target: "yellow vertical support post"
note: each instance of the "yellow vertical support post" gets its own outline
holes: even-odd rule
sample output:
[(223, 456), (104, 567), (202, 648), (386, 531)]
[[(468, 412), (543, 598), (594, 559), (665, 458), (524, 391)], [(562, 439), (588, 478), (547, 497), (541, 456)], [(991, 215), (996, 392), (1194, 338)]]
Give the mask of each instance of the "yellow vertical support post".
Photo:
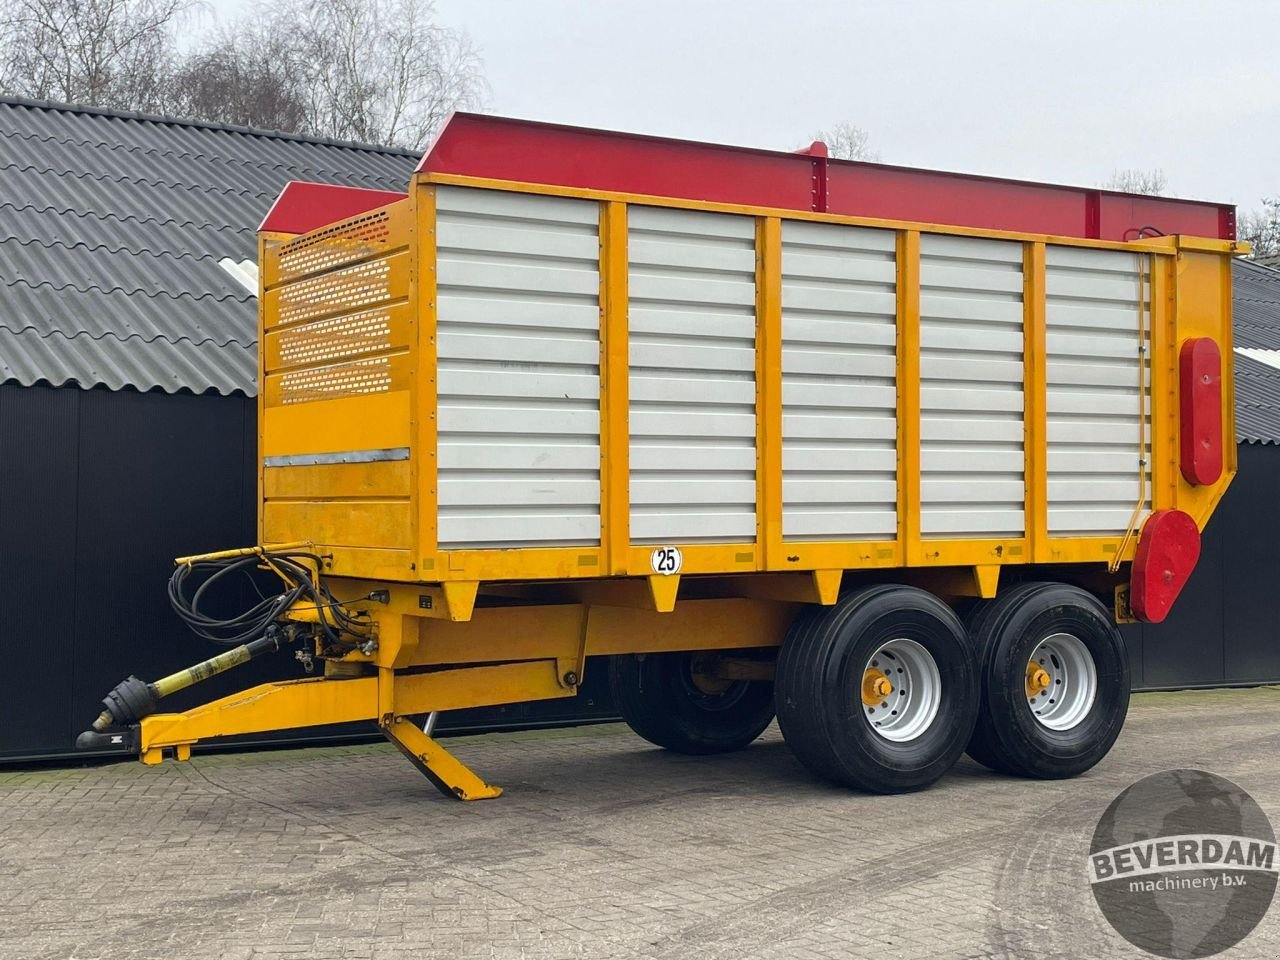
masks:
[(438, 544), (437, 375), (437, 274), (436, 251), (436, 189), (432, 184), (415, 184), (412, 198), (417, 253), (411, 264), (416, 285), (411, 290), (411, 303), (416, 304), (410, 315), (410, 342), (416, 344), (416, 360), (413, 364), (411, 403), (411, 449), (410, 466), (412, 496), (417, 497), (415, 555), (419, 579), (437, 579), (441, 573), (435, 570)]
[[(1177, 428), (1178, 406), (1177, 346), (1174, 328), (1175, 316), (1172, 300), (1175, 286), (1171, 272), (1176, 268), (1176, 257), (1152, 257), (1150, 269), (1150, 352), (1151, 374), (1149, 381), (1151, 430), (1149, 461), (1151, 465), (1151, 509), (1156, 510), (1175, 507), (1178, 469), (1169, 469), (1179, 462)], [(1229, 378), (1224, 378), (1224, 390), (1228, 385)]]
[(609, 575), (627, 574), (630, 542), (629, 449), (628, 227), (626, 203), (608, 200), (600, 206), (600, 418), (601, 545)]
[[(1220, 300), (1218, 316), (1221, 324), (1218, 335), (1226, 374), (1222, 379), (1223, 423), (1223, 469), (1233, 478), (1238, 470), (1238, 447), (1235, 426), (1234, 364), (1230, 358), (1234, 358), (1233, 291), (1233, 261), (1237, 253), (1229, 257), (1221, 257), (1218, 264), (1221, 280), (1219, 290)], [(1170, 341), (1176, 340), (1176, 302), (1170, 297), (1168, 307)], [(1173, 279), (1176, 275), (1176, 260), (1167, 257), (1169, 269), (1169, 287), (1174, 288)], [(1171, 347), (1174, 367), (1171, 375), (1176, 383), (1178, 358), (1176, 342)], [(1171, 478), (1171, 487), (1176, 498), (1176, 478)], [(1173, 433), (1177, 435), (1177, 422), (1174, 421)], [(1175, 462), (1171, 457), (1169, 464)]]
[(1029, 562), (1046, 562), (1051, 559), (1049, 552), (1047, 506), (1047, 393), (1046, 366), (1046, 250), (1044, 242), (1032, 241), (1024, 244), (1023, 271), (1024, 331), (1024, 520), (1028, 542), (1027, 554)]
[(257, 381), (258, 387), (256, 401), (257, 416), (256, 425), (257, 452), (256, 457), (256, 541), (260, 544), (264, 542), (264, 502), (265, 498), (264, 473), (264, 438), (266, 383), (265, 378), (266, 348), (266, 288), (265, 279), (267, 274), (266, 259), (268, 248), (268, 238), (262, 234), (258, 235), (258, 322)]
[(1152, 268), (1149, 254), (1137, 254), (1138, 291), (1138, 342), (1136, 353), (1138, 364), (1138, 455), (1139, 495), (1120, 543), (1109, 563), (1109, 571), (1113, 574), (1117, 572), (1123, 560), (1128, 559), (1136, 545), (1136, 538), (1140, 530), (1142, 513), (1153, 496), (1151, 458), (1154, 449), (1148, 421), (1154, 391), (1150, 375), (1157, 359), (1152, 357), (1152, 345), (1154, 337), (1149, 309), (1151, 303), (1150, 272)]
[(782, 567), (782, 338), (781, 293), (782, 280), (781, 221), (777, 217), (757, 218), (756, 240), (756, 398), (757, 539), (761, 556), (757, 556), (757, 567), (761, 569), (778, 569)]
[(899, 549), (906, 565), (919, 565), (923, 559), (923, 549), (920, 538), (920, 458), (921, 450), (920, 365), (920, 235), (919, 230), (900, 230), (897, 239), (897, 344), (896, 367), (897, 425), (897, 493)]

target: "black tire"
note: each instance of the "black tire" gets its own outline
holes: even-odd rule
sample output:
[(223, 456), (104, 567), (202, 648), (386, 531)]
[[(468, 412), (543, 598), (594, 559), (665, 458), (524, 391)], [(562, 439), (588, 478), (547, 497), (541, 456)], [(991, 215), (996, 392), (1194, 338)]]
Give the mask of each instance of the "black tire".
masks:
[(693, 663), (697, 653), (681, 652), (658, 654), (614, 656), (610, 664), (610, 684), (615, 705), (632, 730), (647, 741), (674, 752), (699, 755), (738, 751), (756, 740), (774, 719), (773, 683), (766, 680), (732, 681), (722, 693), (706, 693), (693, 682)]
[[(1111, 749), (1123, 726), (1129, 702), (1130, 682), (1128, 659), (1122, 638), (1107, 609), (1096, 597), (1070, 584), (1028, 583), (1017, 585), (993, 600), (983, 601), (970, 612), (969, 629), (980, 655), (982, 692), (980, 716), (967, 752), (980, 763), (998, 772), (1043, 779), (1059, 779), (1077, 776), (1096, 765)], [(1097, 683), (1093, 704), (1074, 726), (1063, 730), (1051, 729), (1038, 721), (1028, 700), (1027, 669), (1029, 659), (1041, 641), (1058, 633), (1077, 637), (1092, 657)]]
[[(799, 761), (816, 775), (836, 783), (876, 793), (899, 793), (926, 788), (949, 770), (963, 752), (973, 730), (979, 704), (975, 653), (960, 621), (945, 603), (920, 589), (897, 585), (876, 585), (843, 596), (833, 607), (814, 607), (800, 616), (793, 624), (781, 648), (776, 669), (775, 698), (779, 724), (788, 745)], [(937, 712), (919, 735), (903, 742), (891, 741), (875, 730), (862, 701), (863, 679), (873, 656), (887, 641), (909, 639), (924, 647), (936, 665), (940, 680)]]

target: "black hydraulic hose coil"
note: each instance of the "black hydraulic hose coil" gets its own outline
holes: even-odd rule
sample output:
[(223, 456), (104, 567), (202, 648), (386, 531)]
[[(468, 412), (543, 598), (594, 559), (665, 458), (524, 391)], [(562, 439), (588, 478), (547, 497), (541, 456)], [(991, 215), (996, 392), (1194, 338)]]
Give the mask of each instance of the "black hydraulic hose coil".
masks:
[[(359, 626), (312, 573), (321, 566), (321, 558), (311, 553), (297, 551), (276, 553), (263, 551), (255, 554), (194, 561), (178, 565), (169, 581), (168, 596), (174, 611), (196, 634), (221, 645), (236, 646), (261, 636), (292, 607), (301, 601), (310, 601), (318, 612), (319, 626), (332, 644), (349, 645), (342, 635)], [(285, 583), (286, 589), (277, 595), (264, 597), (243, 612), (230, 617), (214, 617), (202, 609), (215, 585), (225, 583), (228, 577), (239, 574), (250, 575), (261, 565), (273, 570)]]

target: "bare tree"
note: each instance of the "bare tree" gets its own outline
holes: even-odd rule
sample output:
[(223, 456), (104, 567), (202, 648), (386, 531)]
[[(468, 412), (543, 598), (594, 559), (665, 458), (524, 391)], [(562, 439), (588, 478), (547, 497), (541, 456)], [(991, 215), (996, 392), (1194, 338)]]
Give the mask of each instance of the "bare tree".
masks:
[(254, 9), (230, 29), (215, 33), (183, 56), (176, 53), (175, 28), (196, 0), (0, 0), (0, 92), (147, 112), (164, 112), (200, 119), (390, 145), (422, 148), (454, 109), (482, 109), (487, 93), (479, 56), (468, 37), (438, 23), (432, 0), (288, 0)]
[(478, 54), (468, 38), (437, 23), (432, 0), (295, 0), (274, 12), (271, 29), (279, 36), (292, 38), (297, 59), (304, 73), (301, 89), (304, 96), (307, 132), (366, 142), (413, 147), (424, 147), (453, 109), (482, 108), (487, 91)]
[(477, 53), (467, 37), (438, 24), (431, 0), (286, 0), (278, 5), (257, 7), (247, 18), (188, 55), (175, 72), (175, 111), (194, 117), (379, 144), (422, 148), (454, 109), (481, 108), (487, 91)]
[(241, 29), (216, 35), (207, 45), (191, 52), (176, 65), (171, 79), (168, 111), (190, 118), (291, 132), (308, 130), (306, 79), (293, 41), (275, 30), (261, 31)]
[(1114, 170), (1108, 181), (1104, 184), (1104, 188), (1132, 194), (1163, 195), (1167, 188), (1167, 178), (1162, 170), (1155, 168), (1146, 170), (1134, 168)]
[(850, 122), (842, 122), (826, 130), (820, 130), (813, 134), (811, 140), (820, 140), (828, 146), (829, 156), (838, 159), (869, 161), (874, 162), (880, 159), (879, 154), (870, 148), (870, 136), (866, 130)]
[(1237, 220), (1237, 237), (1252, 244), (1251, 257), (1255, 259), (1271, 258), (1280, 255), (1280, 197), (1264, 198), (1262, 210), (1241, 213)]
[(167, 76), (173, 56), (173, 28), (190, 6), (189, 0), (0, 0), (0, 90), (28, 97), (153, 112), (163, 107)]

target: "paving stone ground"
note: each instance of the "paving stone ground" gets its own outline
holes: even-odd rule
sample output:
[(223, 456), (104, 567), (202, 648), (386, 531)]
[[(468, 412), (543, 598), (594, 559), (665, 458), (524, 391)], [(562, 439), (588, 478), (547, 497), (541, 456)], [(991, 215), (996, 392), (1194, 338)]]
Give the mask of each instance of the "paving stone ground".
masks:
[[(1280, 826), (1280, 688), (1139, 695), (1117, 748), (1094, 772), (1071, 782), (1027, 782), (994, 775), (966, 759), (929, 792), (899, 797), (862, 796), (815, 781), (792, 758), (775, 728), (746, 752), (714, 758), (685, 758), (651, 748), (621, 726), (451, 739), (450, 747), (508, 793), (499, 800), (463, 804), (442, 799), (389, 744), (209, 755), (152, 769), (133, 762), (64, 769), (0, 770), (0, 957), (27, 960), (270, 958), (397, 960), (413, 958), (730, 958), (922, 960), (926, 958), (1118, 958), (1140, 956), (1111, 930), (1094, 905), (1085, 877), (1085, 852), (1099, 815), (1120, 790), (1143, 775), (1174, 767), (1199, 767), (1237, 781)], [(1280, 905), (1253, 934), (1224, 958), (1280, 958)]]

